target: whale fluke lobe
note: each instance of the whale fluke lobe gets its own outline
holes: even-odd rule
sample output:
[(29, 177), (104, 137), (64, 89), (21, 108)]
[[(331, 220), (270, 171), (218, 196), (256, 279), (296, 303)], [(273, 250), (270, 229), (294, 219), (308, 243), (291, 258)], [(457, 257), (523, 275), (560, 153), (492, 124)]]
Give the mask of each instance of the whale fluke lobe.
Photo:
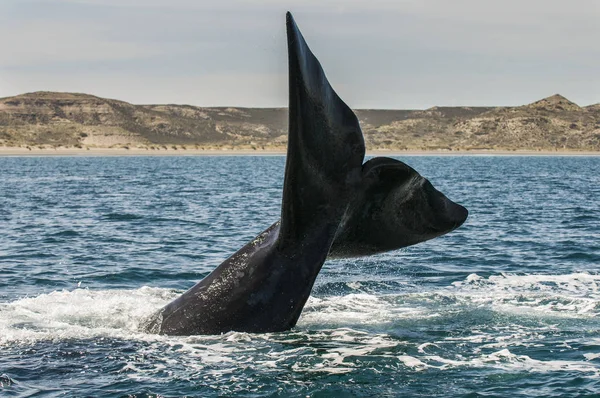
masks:
[(419, 243), (447, 233), (462, 225), (467, 218), (468, 212), (464, 207), (451, 201), (443, 194), (434, 188), (430, 182), (409, 166), (398, 160), (384, 157), (375, 157), (363, 165), (363, 179), (360, 188), (356, 191), (345, 219), (339, 229), (329, 254), (329, 258), (344, 257), (358, 257), (398, 249)]
[(273, 332), (289, 330), (296, 324), (319, 272), (327, 257), (358, 257), (408, 246), (442, 235), (460, 226), (467, 217), (467, 210), (447, 198), (412, 168), (395, 159), (378, 157), (364, 163), (365, 145), (357, 117), (331, 87), (319, 62), (307, 45), (291, 14), (286, 14), (289, 72), (289, 136), (282, 201), (281, 220), (275, 223), (227, 259), (205, 278), (181, 296), (163, 308), (148, 321), (146, 331), (174, 335), (217, 334), (231, 331), (252, 332)]
[[(353, 112), (339, 97), (329, 83), (319, 62), (307, 45), (291, 14), (287, 12), (287, 30), (289, 77), (289, 123), (288, 144), (281, 221), (280, 244), (285, 245), (304, 236), (313, 224), (324, 217), (331, 218), (332, 213), (342, 212), (346, 204), (340, 200), (340, 196), (347, 196), (359, 182), (365, 151), (364, 141), (358, 120)], [(335, 216), (331, 221), (337, 227)]]

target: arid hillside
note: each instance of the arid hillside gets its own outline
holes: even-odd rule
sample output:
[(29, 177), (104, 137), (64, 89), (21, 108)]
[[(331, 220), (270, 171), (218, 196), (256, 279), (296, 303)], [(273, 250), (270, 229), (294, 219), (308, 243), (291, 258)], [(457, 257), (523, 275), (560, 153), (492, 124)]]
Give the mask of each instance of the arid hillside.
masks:
[[(168, 147), (176, 146), (205, 148), (274, 149), (285, 147), (287, 130), (287, 108), (210, 108), (181, 105), (135, 105), (120, 101), (81, 94), (46, 92), (36, 92), (0, 99), (0, 146), (12, 147), (19, 146), (52, 147), (64, 146), (85, 147)], [(600, 151), (600, 104), (581, 107), (558, 94), (530, 104), (518, 107), (436, 107), (425, 110), (355, 110), (362, 125), (368, 149), (415, 150), (575, 150)]]

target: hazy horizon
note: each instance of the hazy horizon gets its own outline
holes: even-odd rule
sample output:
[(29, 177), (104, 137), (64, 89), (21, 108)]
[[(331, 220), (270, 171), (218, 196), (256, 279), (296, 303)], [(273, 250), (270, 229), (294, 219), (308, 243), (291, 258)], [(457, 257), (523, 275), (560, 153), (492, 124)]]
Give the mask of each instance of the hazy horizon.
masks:
[(597, 39), (600, 35), (600, 4), (594, 0), (576, 0), (568, 4), (555, 0), (487, 2), (462, 0), (450, 3), (437, 0), (305, 1), (300, 6), (288, 1), (261, 0), (251, 1), (233, 0), (228, 2), (180, 0), (4, 0), (0, 6), (0, 36), (4, 51), (0, 63), (0, 98), (36, 91), (78, 92), (140, 104), (178, 104), (264, 108), (287, 107), (287, 62), (285, 36), (285, 10), (291, 10), (310, 47), (320, 60), (334, 88), (351, 107), (357, 109), (425, 109), (435, 106), (515, 106), (527, 104), (558, 93), (581, 106), (600, 103), (600, 77), (597, 73), (600, 57)]

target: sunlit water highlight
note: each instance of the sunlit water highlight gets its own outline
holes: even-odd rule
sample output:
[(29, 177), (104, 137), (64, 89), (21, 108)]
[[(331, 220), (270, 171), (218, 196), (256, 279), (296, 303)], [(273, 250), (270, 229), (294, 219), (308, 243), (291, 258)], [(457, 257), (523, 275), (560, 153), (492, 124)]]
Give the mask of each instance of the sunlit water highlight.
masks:
[(140, 328), (146, 317), (201, 279), (222, 260), (278, 218), (284, 157), (132, 157), (124, 158), (0, 158), (0, 352), (0, 395), (13, 396), (247, 396), (584, 396), (600, 395), (600, 157), (404, 157), (446, 195), (470, 209), (468, 223), (450, 235), (404, 250), (367, 258), (327, 262), (296, 328), (286, 333), (260, 334), (230, 333), (219, 336), (167, 337), (143, 333)]

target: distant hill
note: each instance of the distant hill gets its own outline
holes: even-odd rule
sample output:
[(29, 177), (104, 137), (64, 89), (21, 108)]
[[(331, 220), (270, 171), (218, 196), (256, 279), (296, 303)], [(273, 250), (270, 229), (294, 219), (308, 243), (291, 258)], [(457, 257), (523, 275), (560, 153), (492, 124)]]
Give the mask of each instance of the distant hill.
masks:
[[(287, 139), (287, 108), (210, 108), (185, 105), (135, 105), (120, 101), (83, 94), (48, 92), (36, 92), (0, 99), (0, 146), (28, 146), (51, 147), (63, 146), (90, 147), (117, 147), (192, 146), (207, 148), (273, 149), (285, 147)], [(577, 150), (600, 151), (600, 104), (581, 107), (558, 94), (530, 104), (517, 107), (435, 107), (425, 110), (356, 110), (362, 126), (368, 149), (478, 150)]]

